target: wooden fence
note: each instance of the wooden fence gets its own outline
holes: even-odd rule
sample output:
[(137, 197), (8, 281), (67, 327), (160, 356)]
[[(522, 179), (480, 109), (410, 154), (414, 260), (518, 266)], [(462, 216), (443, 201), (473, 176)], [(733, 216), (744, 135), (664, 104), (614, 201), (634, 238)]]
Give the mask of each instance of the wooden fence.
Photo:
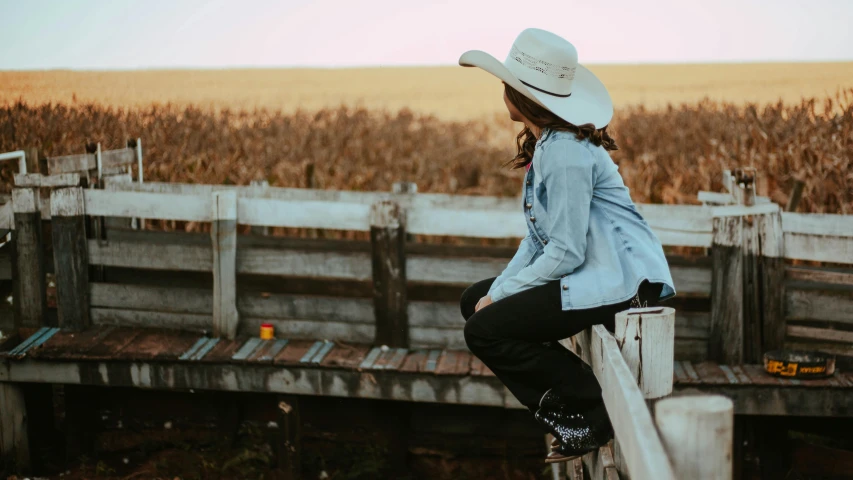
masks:
[[(513, 248), (406, 243), (406, 235), (515, 239), (526, 234), (517, 199), (426, 194), (322, 191), (284, 188), (112, 182), (103, 190), (80, 188), (78, 175), (20, 175), (11, 202), (0, 209), (0, 228), (14, 229), (15, 251), (8, 270), (15, 283), (14, 318), (0, 318), (0, 327), (41, 327), (47, 312), (45, 272), (55, 273), (58, 326), (78, 329), (93, 325), (151, 326), (212, 332), (225, 338), (256, 333), (261, 322), (271, 321), (282, 336), (336, 339), (401, 347), (462, 346), (462, 320), (455, 297), (462, 286), (500, 273)], [(672, 393), (672, 358), (753, 362), (762, 351), (784, 345), (803, 345), (851, 356), (853, 273), (844, 267), (792, 266), (788, 259), (853, 264), (853, 217), (786, 213), (773, 204), (758, 201), (755, 205), (691, 206), (637, 205), (665, 246), (710, 248), (711, 256), (698, 259), (669, 255), (679, 298), (676, 311), (644, 312), (646, 323), (628, 313), (617, 322), (616, 338), (596, 326), (571, 345), (591, 364), (604, 389), (607, 408), (616, 429), (615, 449), (587, 457), (589, 471), (605, 472), (611, 465), (634, 478), (694, 478), (709, 462), (692, 462), (685, 449), (706, 446), (730, 462), (731, 443), (705, 434), (703, 425), (716, 425), (723, 438), (731, 423), (731, 404), (707, 397), (687, 408), (681, 398), (658, 401), (654, 416), (646, 404)], [(102, 217), (159, 219), (210, 224), (210, 234), (113, 228), (92, 236), (86, 222)], [(299, 239), (237, 233), (240, 225), (363, 232), (363, 241)], [(48, 213), (51, 220), (51, 248), (45, 248), (42, 224)]]

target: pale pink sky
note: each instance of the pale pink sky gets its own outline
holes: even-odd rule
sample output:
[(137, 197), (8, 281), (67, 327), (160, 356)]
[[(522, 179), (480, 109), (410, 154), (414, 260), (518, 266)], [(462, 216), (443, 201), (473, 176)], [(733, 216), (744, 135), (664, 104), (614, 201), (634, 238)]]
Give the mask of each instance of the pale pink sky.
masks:
[(24, 1), (0, 0), (0, 17), (5, 25), (0, 31), (0, 69), (211, 67), (450, 65), (467, 49), (485, 49), (502, 59), (515, 36), (526, 27), (545, 28), (561, 35), (577, 45), (582, 63), (622, 63), (853, 60), (853, 35), (849, 26), (853, 17), (853, 0), (631, 0), (585, 1), (568, 0), (510, 1), (494, 0), (421, 1), (399, 0), (231, 0), (30, 0)]

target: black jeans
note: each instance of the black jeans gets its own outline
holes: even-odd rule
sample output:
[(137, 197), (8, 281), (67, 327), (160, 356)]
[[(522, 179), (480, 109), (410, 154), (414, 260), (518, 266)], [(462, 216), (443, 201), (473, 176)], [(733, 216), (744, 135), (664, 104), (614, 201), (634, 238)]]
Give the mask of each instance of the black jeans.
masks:
[[(536, 410), (544, 393), (551, 389), (559, 395), (573, 400), (577, 406), (601, 402), (601, 389), (594, 375), (584, 362), (557, 341), (571, 337), (592, 325), (603, 324), (608, 330), (613, 331), (616, 313), (630, 308), (630, 301), (589, 309), (562, 311), (559, 281), (555, 281), (523, 291), (505, 298), (475, 312), (475, 307), (480, 298), (486, 295), (495, 278), (491, 278), (474, 284), (465, 290), (460, 301), (462, 314), (466, 321), (464, 333), (469, 350), (487, 365), (520, 402), (532, 411)], [(643, 282), (638, 293), (641, 301), (651, 306), (658, 303), (662, 285)]]

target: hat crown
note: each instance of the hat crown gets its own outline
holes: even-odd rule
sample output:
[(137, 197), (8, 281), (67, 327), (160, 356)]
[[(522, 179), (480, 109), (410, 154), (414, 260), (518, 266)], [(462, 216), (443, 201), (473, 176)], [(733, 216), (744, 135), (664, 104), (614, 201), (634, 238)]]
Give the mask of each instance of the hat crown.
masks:
[(519, 34), (512, 46), (504, 64), (516, 77), (528, 86), (543, 92), (562, 97), (570, 95), (572, 90), (572, 85), (578, 65), (578, 56), (576, 48), (569, 42), (561, 37), (545, 30), (529, 28)]

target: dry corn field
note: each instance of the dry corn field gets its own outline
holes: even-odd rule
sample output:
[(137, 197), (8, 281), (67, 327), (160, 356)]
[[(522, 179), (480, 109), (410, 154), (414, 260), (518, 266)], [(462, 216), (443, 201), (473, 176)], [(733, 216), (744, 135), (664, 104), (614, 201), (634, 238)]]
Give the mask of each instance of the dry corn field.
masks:
[[(341, 71), (293, 71), (278, 101), (270, 97), (276, 71), (234, 78), (216, 88), (214, 74), (222, 79), (242, 72), (0, 72), (0, 152), (35, 146), (48, 156), (83, 152), (85, 142), (100, 142), (103, 148), (120, 148), (128, 137), (143, 138), (146, 181), (247, 184), (254, 179), (267, 179), (271, 185), (362, 190), (388, 190), (394, 181), (415, 181), (420, 191), (484, 195), (517, 195), (521, 174), (502, 166), (512, 155), (516, 127), (501, 114), (500, 85), (483, 73), (458, 84), (461, 91), (479, 92), (453, 104), (453, 75), (468, 76), (472, 69), (435, 69), (439, 83), (429, 91), (419, 91), (410, 68), (394, 73), (401, 82), (371, 97), (353, 93)], [(621, 150), (612, 154), (637, 202), (694, 203), (698, 190), (719, 190), (723, 168), (754, 165), (763, 177), (759, 192), (784, 205), (796, 179), (806, 183), (799, 211), (853, 214), (853, 89), (845, 88), (841, 73), (853, 79), (853, 64), (824, 64), (795, 75), (778, 66), (752, 65), (753, 75), (767, 78), (751, 81), (752, 90), (738, 97), (724, 91), (750, 82), (734, 79), (740, 66), (730, 66), (731, 85), (712, 77), (720, 86), (716, 91), (696, 79), (675, 89), (672, 78), (655, 83), (648, 71), (663, 67), (688, 77), (713, 66), (603, 67), (602, 76), (612, 87), (618, 110), (611, 126)], [(312, 89), (292, 79), (302, 74), (314, 79), (314, 100), (306, 100)], [(4, 165), (0, 177), (3, 190), (9, 190), (12, 165)], [(684, 104), (660, 105), (667, 89)], [(350, 70), (362, 82), (380, 69)], [(606, 78), (617, 74), (607, 68), (637, 72), (629, 78)], [(701, 91), (732, 101), (697, 100)], [(157, 75), (173, 75), (172, 90)], [(343, 93), (335, 89), (334, 80), (341, 82)], [(796, 94), (811, 91), (812, 99)], [(640, 93), (629, 99), (631, 87)], [(811, 76), (821, 73), (824, 84)], [(158, 98), (172, 103), (150, 103)]]

